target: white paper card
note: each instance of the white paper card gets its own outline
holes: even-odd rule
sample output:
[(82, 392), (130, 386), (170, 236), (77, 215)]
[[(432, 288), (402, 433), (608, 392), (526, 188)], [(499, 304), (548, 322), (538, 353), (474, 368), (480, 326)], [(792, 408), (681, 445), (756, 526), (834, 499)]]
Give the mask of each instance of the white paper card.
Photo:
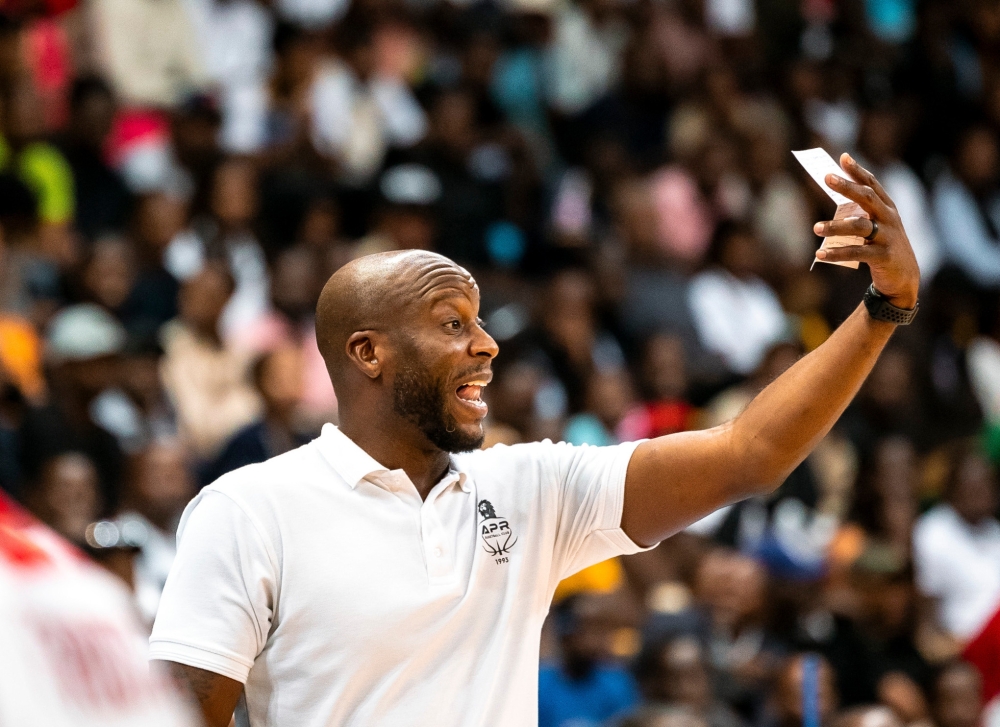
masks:
[(849, 178), (835, 160), (822, 148), (814, 148), (809, 150), (792, 151), (793, 154), (806, 171), (812, 178), (838, 206), (852, 201), (846, 197), (832, 190), (825, 181), (826, 175), (833, 174), (845, 178)]
[[(849, 217), (868, 217), (867, 213), (855, 202), (830, 188), (824, 179), (830, 173), (849, 180), (849, 177), (835, 160), (822, 147), (791, 152), (811, 177), (838, 206), (833, 219), (837, 220)], [(825, 238), (819, 249), (825, 249), (866, 244), (863, 238), (850, 236), (834, 236)], [(814, 258), (813, 267), (817, 261), (856, 269), (860, 266), (858, 262), (832, 262)]]

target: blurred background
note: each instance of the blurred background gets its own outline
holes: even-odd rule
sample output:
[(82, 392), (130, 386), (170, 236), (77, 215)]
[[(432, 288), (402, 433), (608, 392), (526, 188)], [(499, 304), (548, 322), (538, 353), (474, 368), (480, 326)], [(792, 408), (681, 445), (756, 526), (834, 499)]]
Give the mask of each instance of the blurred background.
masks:
[(789, 150), (822, 146), (835, 155), (848, 150), (878, 175), (898, 207), (922, 268), (921, 315), (897, 334), (838, 426), (773, 495), (726, 508), (646, 553), (596, 565), (561, 584), (542, 642), (540, 727), (616, 724), (644, 727), (970, 727), (1000, 721), (985, 705), (1000, 692), (1000, 533), (996, 468), (1000, 447), (1000, 4), (994, 0), (1, 0), (0, 5), (0, 487), (130, 585), (143, 620), (150, 625), (173, 556), (176, 519), (196, 490), (229, 470), (299, 446), (337, 416), (337, 402), (316, 347), (312, 309), (330, 273), (357, 255), (406, 247), (440, 251), (471, 269), (481, 285), (486, 326), (502, 347), (489, 397), (488, 444), (542, 439), (605, 444), (712, 426), (733, 417), (763, 386), (823, 340), (856, 307), (869, 280), (866, 272), (809, 263), (818, 244), (810, 225), (833, 215), (833, 205), (796, 165)]

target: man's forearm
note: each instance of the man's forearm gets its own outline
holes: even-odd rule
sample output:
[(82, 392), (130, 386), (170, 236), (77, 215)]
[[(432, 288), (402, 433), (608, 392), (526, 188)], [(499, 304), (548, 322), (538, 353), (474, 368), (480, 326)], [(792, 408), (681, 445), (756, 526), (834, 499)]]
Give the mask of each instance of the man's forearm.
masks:
[(830, 429), (856, 394), (895, 329), (893, 324), (873, 320), (862, 304), (822, 345), (799, 361), (762, 391), (733, 423), (731, 434), (735, 457), (739, 465), (734, 486), (747, 488), (747, 494), (776, 485), (802, 461)]
[[(809, 452), (830, 429), (862, 385), (896, 326), (875, 320), (861, 305), (834, 333), (827, 342), (801, 360), (761, 392), (736, 420), (710, 430), (677, 434), (642, 443), (634, 451), (627, 469), (621, 527), (635, 542), (648, 545), (658, 541), (721, 506), (776, 486)], [(818, 249), (816, 258), (826, 262), (862, 262), (868, 265), (875, 289), (897, 308), (911, 309), (916, 305), (920, 277), (917, 262), (893, 202), (874, 176), (844, 153), (840, 164), (851, 180), (831, 174), (824, 179), (830, 187), (858, 204), (866, 215), (816, 223), (813, 231), (824, 237), (848, 236), (864, 240), (864, 244)]]
[(661, 437), (638, 445), (627, 470), (622, 528), (636, 543), (652, 545), (721, 506), (775, 488), (829, 430), (861, 386), (892, 333), (894, 325), (873, 320), (862, 306), (820, 347), (796, 363), (761, 392), (737, 419), (710, 430), (689, 432)]

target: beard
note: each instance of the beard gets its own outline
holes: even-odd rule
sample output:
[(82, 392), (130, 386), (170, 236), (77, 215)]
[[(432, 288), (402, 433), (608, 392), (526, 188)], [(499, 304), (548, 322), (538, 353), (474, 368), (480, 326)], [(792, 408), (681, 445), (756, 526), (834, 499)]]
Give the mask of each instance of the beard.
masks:
[(482, 430), (474, 435), (462, 432), (456, 420), (447, 410), (447, 397), (454, 393), (448, 389), (447, 382), (435, 379), (427, 369), (406, 365), (396, 374), (393, 386), (393, 407), (395, 412), (415, 425), (434, 446), (445, 452), (458, 453), (479, 449), (486, 436)]

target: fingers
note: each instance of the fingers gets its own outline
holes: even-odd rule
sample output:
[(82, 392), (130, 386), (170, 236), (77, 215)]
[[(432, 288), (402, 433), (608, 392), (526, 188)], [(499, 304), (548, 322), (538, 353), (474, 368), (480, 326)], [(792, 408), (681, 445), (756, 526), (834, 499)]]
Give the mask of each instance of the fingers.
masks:
[(827, 262), (863, 262), (871, 265), (883, 261), (888, 254), (887, 248), (879, 245), (867, 244), (869, 245), (850, 245), (841, 247), (821, 249), (816, 252), (817, 259)]
[(869, 171), (860, 165), (849, 154), (845, 153), (841, 155), (841, 166), (857, 181), (872, 188), (878, 197), (889, 207), (894, 207), (894, 203), (875, 176)]
[(888, 207), (871, 186), (848, 180), (838, 176), (831, 174), (826, 177), (826, 182), (833, 190), (858, 203), (872, 217), (878, 219), (885, 219)]
[(848, 236), (867, 238), (873, 230), (872, 221), (865, 217), (852, 216), (842, 219), (815, 223), (814, 228), (814, 233), (821, 237)]

